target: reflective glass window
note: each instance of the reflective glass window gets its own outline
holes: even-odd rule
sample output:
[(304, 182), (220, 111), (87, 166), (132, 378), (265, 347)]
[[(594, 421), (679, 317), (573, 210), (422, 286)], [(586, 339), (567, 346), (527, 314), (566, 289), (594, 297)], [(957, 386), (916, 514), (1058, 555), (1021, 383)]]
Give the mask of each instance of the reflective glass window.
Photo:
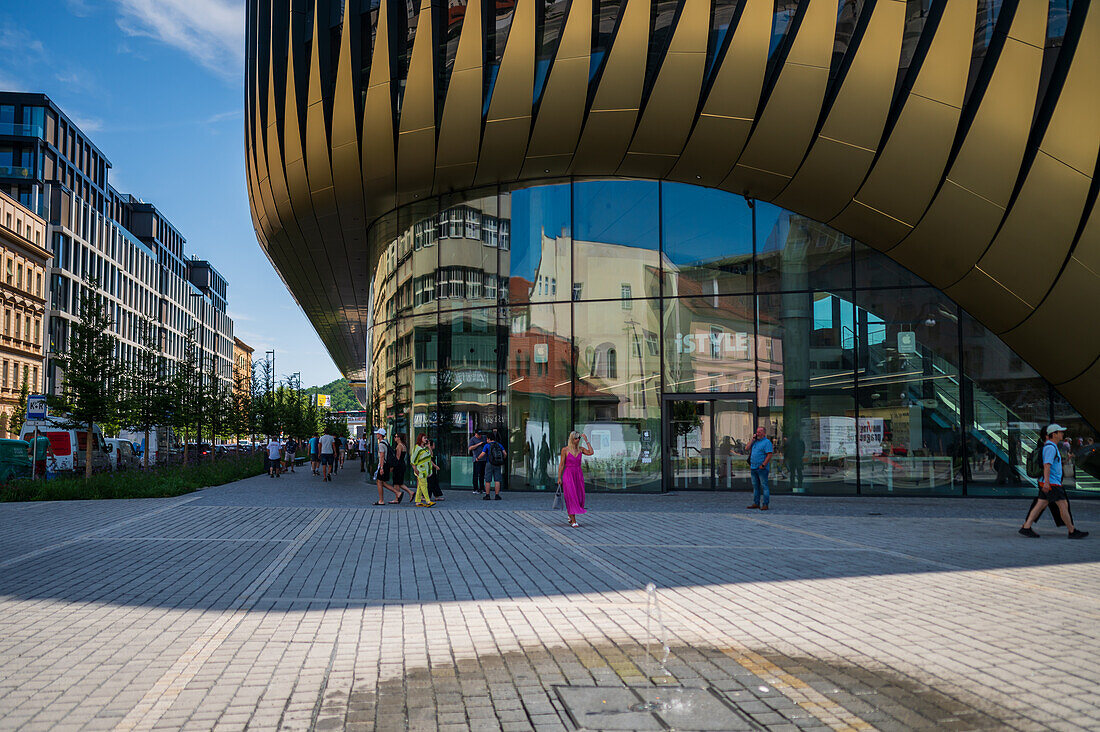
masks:
[(1096, 444), (1098, 433), (1065, 398), (1055, 390), (1053, 394), (1053, 408), (1054, 422), (1067, 428), (1063, 442), (1060, 446), (1063, 465), (1063, 486), (1079, 495), (1100, 495), (1100, 479), (1094, 476), (1100, 473), (1100, 458)]
[(494, 307), (440, 312), (438, 335), (438, 408), (439, 438), (436, 445), (446, 461), (441, 480), (455, 486), (474, 486), (473, 457), (468, 449), (477, 429), (500, 431), (504, 425), (500, 409), (502, 389), (507, 388), (504, 378), (504, 356), (507, 344), (506, 330), (501, 311)]
[(499, 232), (502, 219), (496, 190), (492, 189), (470, 196), (446, 196), (440, 199), (437, 229), (440, 266), (436, 273), (436, 296), (441, 310), (485, 306), (496, 303), (501, 294), (500, 276), (498, 272)]
[(968, 475), (967, 443), (976, 443), (972, 436), (964, 438), (960, 428), (961, 402), (956, 306), (930, 287), (898, 290), (858, 291), (856, 313), (859, 418), (857, 422), (861, 485), (863, 493), (931, 493), (962, 494)]
[[(501, 195), (501, 210), (510, 209), (510, 216), (505, 217), (510, 223), (511, 242), (507, 255), (502, 252), (500, 273), (508, 278), (509, 296), (512, 302), (545, 301), (551, 299), (570, 300), (567, 285), (570, 281), (570, 251), (572, 240), (570, 235), (571, 203), (569, 183), (517, 189)], [(562, 283), (562, 290), (552, 296), (544, 285), (549, 281)]]
[(851, 287), (851, 238), (816, 221), (771, 205), (757, 202), (755, 206), (757, 244), (756, 248), (757, 286), (760, 291), (783, 291), (817, 289), (846, 289)]
[(571, 428), (571, 403), (573, 367), (569, 304), (535, 304), (512, 306), (508, 311), (507, 385), (506, 390), (508, 449), (510, 455), (509, 486), (516, 489), (555, 490), (559, 455)]
[[(753, 392), (755, 388), (754, 335), (754, 300), (751, 295), (669, 299), (665, 300), (663, 333), (665, 373), (664, 392), (705, 393)], [(640, 343), (631, 348), (650, 349), (648, 334), (644, 334)]]
[(586, 483), (598, 490), (660, 491), (661, 485), (661, 454), (660, 353), (655, 354), (645, 346), (645, 333), (658, 333), (661, 324), (658, 300), (637, 300), (631, 309), (625, 311), (618, 302), (574, 303), (574, 342), (577, 353), (577, 376), (575, 386), (576, 430), (587, 433), (596, 454), (584, 462)]
[(965, 414), (968, 418), (969, 451), (968, 495), (1032, 495), (1035, 481), (1027, 478), (1025, 470), (1026, 457), (1037, 445), (1041, 428), (1050, 422), (1050, 391), (1046, 382), (1026, 363), (995, 335), (967, 314), (961, 313), (961, 324)]
[(722, 191), (675, 183), (664, 183), (661, 190), (663, 267), (665, 276), (664, 296), (751, 292), (753, 271), (752, 211), (743, 197)]
[(658, 296), (658, 253), (659, 227), (658, 184), (654, 182), (622, 180), (618, 181), (578, 181), (573, 186), (574, 218), (574, 261), (575, 283), (580, 285), (580, 299), (624, 298), (624, 284), (630, 288), (630, 297), (654, 297)]
[[(854, 311), (850, 293), (805, 292), (759, 295), (757, 309), (758, 425), (763, 426), (776, 448), (771, 490), (801, 493), (855, 494), (858, 479), (854, 388), (856, 345)], [(747, 442), (735, 446), (743, 454), (747, 448)]]

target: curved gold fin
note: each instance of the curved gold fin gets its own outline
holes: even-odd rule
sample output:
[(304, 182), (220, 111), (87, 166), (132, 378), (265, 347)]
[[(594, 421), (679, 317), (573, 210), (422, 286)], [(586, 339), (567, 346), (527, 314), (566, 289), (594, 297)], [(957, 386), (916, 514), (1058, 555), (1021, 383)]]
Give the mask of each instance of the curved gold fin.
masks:
[(391, 75), (388, 10), (389, 0), (383, 0), (380, 4), (375, 45), (373, 49), (369, 80), (364, 102), (361, 145), (365, 209), (368, 220), (396, 206), (396, 166), (393, 101)]
[(720, 187), (764, 200), (771, 200), (786, 186), (802, 161), (811, 141), (820, 115), (828, 82), (836, 25), (836, 2), (832, 0), (810, 0), (782, 68), (750, 137), (738, 161)]
[(1048, 6), (1047, 0), (1020, 0), (1003, 48), (996, 59), (994, 69), (963, 142), (943, 184), (930, 207), (914, 230), (890, 252), (890, 256), (909, 268), (925, 271), (929, 282), (942, 288), (956, 281), (967, 272), (992, 240), (1004, 216), (1019, 174), (1032, 124), (1042, 69)]
[(577, 175), (599, 175), (617, 169), (626, 153), (638, 117), (647, 58), (651, 0), (626, 0), (606, 62), (571, 165), (571, 171)]
[(332, 154), (332, 178), (337, 205), (344, 228), (359, 229), (365, 232), (366, 220), (363, 204), (361, 157), (357, 127), (357, 99), (351, 55), (351, 0), (345, 0), (344, 17), (333, 101), (331, 142)]
[(705, 68), (711, 4), (709, 0), (683, 0), (684, 4), (667, 51), (626, 156), (617, 173), (626, 176), (660, 178), (672, 167), (686, 142), (698, 105)]
[(478, 185), (514, 180), (519, 176), (530, 135), (535, 65), (535, 0), (518, 0), (501, 62), (491, 94), (483, 135), (475, 182)]
[(820, 221), (831, 219), (851, 201), (871, 166), (883, 132), (893, 95), (903, 36), (906, 4), (905, 0), (880, 0), (874, 6), (864, 34), (855, 50), (853, 59), (843, 78), (822, 128), (794, 177), (774, 202)]
[(745, 5), (711, 89), (684, 149), (669, 174), (669, 179), (715, 187), (724, 180), (743, 150), (759, 106), (769, 48), (774, 2), (770, 0), (745, 0)]
[(332, 185), (329, 137), (325, 119), (320, 76), (320, 42), (321, 32), (318, 15), (320, 3), (314, 3), (313, 31), (307, 101), (305, 136), (305, 160), (315, 214), (319, 222), (327, 218), (336, 216), (336, 203)]
[(899, 116), (881, 147), (880, 154), (854, 200), (836, 217), (829, 222), (832, 226), (879, 249), (888, 249), (906, 236), (926, 209), (943, 177), (947, 160), (958, 126), (970, 63), (976, 19), (976, 0), (953, 0), (942, 4), (942, 16)]
[(484, 49), (484, 33), (481, 1), (476, 0), (467, 3), (453, 69), (450, 76), (439, 132), (434, 187), (436, 193), (448, 192), (470, 187), (473, 183), (478, 161), (481, 132)]
[(587, 97), (591, 51), (592, 0), (573, 0), (556, 54), (547, 79), (537, 117), (534, 123), (521, 177), (527, 178), (564, 175), (567, 171), (580, 137)]
[(422, 0), (420, 8), (400, 113), (397, 147), (397, 205), (430, 195), (434, 177), (436, 145), (435, 88), (435, 44), (431, 0)]
[[(1018, 325), (1043, 300), (1065, 262), (1083, 215), (1100, 147), (1100, 110), (1095, 82), (1100, 76), (1100, 9), (1089, 6), (1074, 57), (1035, 158), (995, 238), (972, 272), (944, 291), (995, 333), (1002, 333)], [(967, 290), (973, 281), (981, 281), (982, 276), (995, 279), (1026, 307), (1005, 309), (995, 302), (979, 300)]]

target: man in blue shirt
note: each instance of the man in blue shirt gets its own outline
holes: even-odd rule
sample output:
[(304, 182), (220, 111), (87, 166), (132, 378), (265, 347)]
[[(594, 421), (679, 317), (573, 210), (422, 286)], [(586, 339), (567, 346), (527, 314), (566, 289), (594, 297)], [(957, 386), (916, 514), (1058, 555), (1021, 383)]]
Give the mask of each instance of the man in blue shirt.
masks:
[(768, 480), (769, 468), (774, 449), (773, 443), (766, 436), (765, 427), (759, 427), (749, 449), (749, 462), (753, 492), (753, 503), (746, 508), (753, 509), (768, 510), (770, 498)]
[(1043, 474), (1038, 484), (1039, 494), (1035, 505), (1027, 517), (1019, 533), (1030, 538), (1039, 538), (1040, 535), (1031, 528), (1033, 523), (1052, 502), (1056, 505), (1065, 524), (1070, 539), (1083, 539), (1089, 534), (1074, 527), (1068, 507), (1068, 497), (1062, 485), (1063, 470), (1060, 450), (1059, 446), (1064, 438), (1065, 428), (1057, 424), (1050, 424), (1046, 430), (1047, 438), (1042, 450)]

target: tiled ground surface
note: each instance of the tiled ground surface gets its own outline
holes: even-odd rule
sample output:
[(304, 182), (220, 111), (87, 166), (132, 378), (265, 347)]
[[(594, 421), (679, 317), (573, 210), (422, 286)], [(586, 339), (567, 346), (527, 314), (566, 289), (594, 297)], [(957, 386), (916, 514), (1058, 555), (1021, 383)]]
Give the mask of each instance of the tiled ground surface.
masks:
[[(616, 699), (678, 694), (676, 687), (707, 687), (746, 723), (774, 729), (1100, 729), (1100, 534), (1071, 543), (1044, 517), (1039, 542), (1015, 535), (1027, 500), (776, 498), (768, 514), (744, 510), (745, 495), (593, 496), (581, 529), (569, 529), (546, 495), (510, 494), (501, 502), (483, 502), (457, 489), (434, 509), (368, 506), (375, 496), (355, 467), (325, 485), (303, 472), (275, 480), (263, 477), (171, 500), (0, 505), (0, 729), (258, 729), (499, 730), (626, 729), (657, 724), (651, 715), (616, 716)], [(708, 728), (702, 709), (682, 705), (664, 721), (679, 729)], [(1100, 527), (1100, 503), (1076, 502), (1075, 515), (1084, 529)], [(566, 709), (561, 699), (592, 696), (607, 712)], [(647, 582), (656, 583), (664, 630), (647, 612)], [(671, 651), (663, 668), (659, 641), (666, 639)], [(613, 690), (629, 685), (640, 697)]]

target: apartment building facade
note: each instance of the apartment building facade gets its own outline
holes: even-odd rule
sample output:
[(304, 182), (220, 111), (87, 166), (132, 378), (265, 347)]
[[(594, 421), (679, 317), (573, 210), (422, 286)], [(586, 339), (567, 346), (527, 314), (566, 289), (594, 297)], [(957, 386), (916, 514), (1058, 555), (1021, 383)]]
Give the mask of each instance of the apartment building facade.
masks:
[(193, 338), (208, 372), (213, 363), (220, 379), (232, 380), (233, 324), (227, 313), (227, 281), (207, 262), (186, 257), (184, 236), (154, 205), (111, 187), (109, 179), (111, 164), (107, 157), (47, 95), (36, 93), (0, 92), (0, 190), (46, 222), (41, 247), (53, 255), (50, 269), (43, 276), (48, 313), (45, 330), (45, 366), (41, 388), (56, 394), (64, 378), (54, 356), (67, 351), (72, 322), (79, 318), (79, 294), (87, 277), (96, 280), (110, 308), (120, 361), (130, 364), (150, 336), (156, 338), (158, 348), (173, 362), (184, 356), (187, 338)]
[(3, 327), (0, 333), (0, 436), (9, 437), (18, 432), (18, 426), (10, 423), (10, 415), (18, 407), (23, 386), (31, 393), (40, 390), (45, 350), (42, 326), (46, 316), (45, 290), (47, 269), (51, 255), (42, 245), (46, 238), (46, 222), (10, 196), (0, 192), (0, 307)]

